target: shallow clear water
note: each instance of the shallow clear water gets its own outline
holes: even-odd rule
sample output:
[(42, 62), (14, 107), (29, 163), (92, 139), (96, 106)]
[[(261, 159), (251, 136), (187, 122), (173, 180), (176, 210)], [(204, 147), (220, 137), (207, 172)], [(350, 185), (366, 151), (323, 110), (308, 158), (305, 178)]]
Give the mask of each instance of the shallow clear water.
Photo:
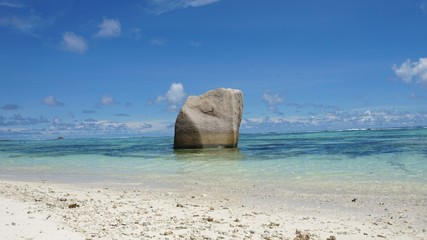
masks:
[(150, 137), (115, 139), (77, 139), (30, 141), (0, 141), (0, 177), (7, 179), (37, 180), (44, 179), (52, 181), (79, 182), (99, 181), (104, 182), (138, 182), (144, 179), (167, 179), (223, 183), (244, 181), (269, 184), (297, 183), (302, 184), (328, 184), (344, 182), (359, 185), (369, 183), (406, 183), (420, 185), (427, 183), (427, 129), (423, 128), (405, 129), (304, 133), (244, 134), (240, 136), (239, 149), (214, 149), (173, 151), (173, 137)]

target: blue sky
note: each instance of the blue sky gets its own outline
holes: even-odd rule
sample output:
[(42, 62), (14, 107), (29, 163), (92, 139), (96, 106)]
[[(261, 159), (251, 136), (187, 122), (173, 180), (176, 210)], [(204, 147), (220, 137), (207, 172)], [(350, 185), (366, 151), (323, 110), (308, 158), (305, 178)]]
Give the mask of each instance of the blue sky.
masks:
[(188, 95), (198, 95), (208, 90), (221, 87), (242, 89), (244, 96), (244, 113), (241, 132), (300, 131), (384, 127), (427, 126), (427, 0), (351, 0), (347, 1), (331, 0), (270, 0), (139, 0), (125, 1), (31, 0), (0, 0), (0, 138), (49, 138), (61, 135), (73, 137), (154, 135), (173, 134), (174, 118)]

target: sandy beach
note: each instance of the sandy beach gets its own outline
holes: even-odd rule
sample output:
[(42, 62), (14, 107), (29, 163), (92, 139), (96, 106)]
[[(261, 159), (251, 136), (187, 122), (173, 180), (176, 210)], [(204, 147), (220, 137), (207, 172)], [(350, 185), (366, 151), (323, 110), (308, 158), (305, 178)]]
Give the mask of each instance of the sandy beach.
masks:
[(37, 182), (4, 181), (0, 181), (0, 231), (3, 239), (324, 239), (427, 239), (427, 202), (425, 196), (398, 195), (392, 196), (365, 194), (353, 195), (330, 193), (300, 193), (291, 191), (267, 192), (251, 191), (247, 189), (226, 191), (197, 188), (150, 188), (141, 184), (62, 184), (43, 181)]

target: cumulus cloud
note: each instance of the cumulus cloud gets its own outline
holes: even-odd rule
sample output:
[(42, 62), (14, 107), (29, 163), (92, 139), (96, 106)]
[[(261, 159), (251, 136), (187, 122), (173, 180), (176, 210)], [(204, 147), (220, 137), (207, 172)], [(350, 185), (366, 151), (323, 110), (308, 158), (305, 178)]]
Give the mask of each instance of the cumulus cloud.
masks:
[(104, 106), (111, 106), (119, 103), (117, 101), (113, 96), (109, 95), (105, 95), (100, 98), (100, 104)]
[[(21, 116), (15, 117), (16, 118), (13, 122), (9, 119), (4, 118), (0, 114), (0, 135), (4, 138), (56, 138), (57, 136), (76, 137), (83, 137), (106, 136), (112, 137), (117, 136), (130, 136), (144, 134), (146, 135), (151, 134), (156, 135), (160, 132), (163, 136), (166, 133), (172, 134), (172, 130), (166, 127), (171, 123), (167, 122), (158, 121), (148, 122), (119, 122), (103, 120), (90, 119), (82, 120), (75, 120), (68, 122), (61, 118), (55, 116), (50, 122), (44, 118), (25, 118)], [(10, 125), (31, 125), (39, 123), (48, 123), (41, 126), (32, 126), (30, 127), (24, 126), (17, 128)]]
[[(369, 109), (361, 111), (342, 111), (325, 113), (314, 116), (298, 116), (251, 118), (246, 118), (242, 119), (241, 128), (241, 133), (256, 132), (284, 132), (307, 131), (340, 130), (351, 129), (399, 127), (427, 126), (427, 111), (413, 112), (404, 112), (394, 109)], [(156, 135), (173, 134), (173, 128), (174, 124), (168, 121), (134, 122), (121, 122), (105, 120), (99, 120), (91, 118), (83, 120), (72, 119), (72, 121), (67, 121), (56, 116), (50, 121), (43, 117), (25, 117), (19, 114), (16, 114), (10, 117), (0, 116), (0, 135), (3, 138), (21, 138), (24, 136), (30, 138), (56, 138), (57, 136), (78, 137), (111, 136), (129, 136), (143, 134), (151, 134)]]
[(183, 102), (184, 99), (186, 95), (182, 83), (172, 83), (169, 89), (165, 95), (162, 95), (157, 97), (157, 102), (161, 102), (166, 101), (168, 104), (168, 111), (172, 112), (177, 111), (178, 111), (180, 106)]
[(77, 53), (82, 54), (88, 49), (88, 46), (86, 40), (82, 37), (77, 35), (73, 32), (66, 32), (63, 34), (63, 38), (61, 44), (61, 49), (65, 51), (73, 52)]
[(62, 106), (65, 104), (57, 100), (55, 96), (50, 95), (48, 96), (47, 96), (42, 99), (42, 103), (48, 106), (56, 106), (54, 107)]
[(150, 0), (146, 1), (143, 7), (146, 11), (155, 14), (162, 14), (170, 11), (192, 7), (200, 7), (214, 3), (219, 1), (221, 0)]
[(277, 108), (278, 106), (279, 105), (283, 103), (283, 97), (278, 94), (272, 94), (264, 93), (262, 97), (262, 99), (266, 104), (271, 112), (279, 113)]
[(0, 117), (0, 126), (4, 126), (23, 125), (34, 125), (46, 123), (50, 123), (49, 122), (46, 118), (42, 117), (37, 118), (29, 117), (25, 117), (20, 114), (14, 114), (14, 115), (8, 118), (1, 116)]
[(1, 109), (6, 110), (15, 110), (19, 108), (19, 106), (15, 104), (5, 104), (5, 105), (1, 107)]
[(120, 122), (100, 120), (90, 119), (81, 122), (71, 123), (64, 123), (55, 126), (55, 130), (67, 133), (71, 135), (75, 134), (82, 135), (92, 136), (101, 135), (114, 136), (127, 135), (131, 135), (145, 133), (152, 131), (164, 131), (165, 128), (163, 123), (159, 123), (155, 122), (151, 123), (141, 122)]
[(95, 35), (95, 37), (103, 38), (107, 38), (116, 37), (120, 36), (121, 32), (121, 24), (119, 20), (115, 19), (109, 19), (105, 18), (99, 25), (99, 30)]
[(297, 131), (336, 130), (374, 128), (403, 127), (422, 126), (427, 124), (427, 112), (419, 112), (415, 113), (399, 111), (395, 109), (380, 109), (378, 110), (350, 111), (340, 111), (323, 113), (315, 116), (296, 116), (276, 117), (250, 118), (243, 119), (241, 124), (242, 132), (264, 132), (269, 131), (280, 132)]
[(395, 73), (402, 81), (406, 83), (410, 83), (414, 82), (420, 84), (427, 84), (427, 58), (421, 58), (417, 61), (412, 62), (409, 58), (399, 66), (395, 64), (391, 67)]

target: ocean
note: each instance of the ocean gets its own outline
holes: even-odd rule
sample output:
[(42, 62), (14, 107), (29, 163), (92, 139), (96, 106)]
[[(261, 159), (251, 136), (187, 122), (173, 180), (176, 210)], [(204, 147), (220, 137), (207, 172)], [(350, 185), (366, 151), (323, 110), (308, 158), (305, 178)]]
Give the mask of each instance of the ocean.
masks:
[(274, 188), (285, 187), (319, 191), (335, 189), (344, 189), (367, 191), (386, 191), (407, 192), (419, 190), (426, 191), (427, 179), (427, 128), (409, 128), (407, 129), (360, 130), (290, 133), (241, 134), (238, 149), (221, 149), (173, 150), (173, 137), (96, 138), (51, 140), (0, 141), (0, 178), (5, 180), (46, 181), (65, 183), (89, 183), (93, 182), (112, 183), (143, 183), (153, 187), (175, 187), (179, 185), (188, 185), (197, 184), (203, 187), (254, 186), (268, 186)]

